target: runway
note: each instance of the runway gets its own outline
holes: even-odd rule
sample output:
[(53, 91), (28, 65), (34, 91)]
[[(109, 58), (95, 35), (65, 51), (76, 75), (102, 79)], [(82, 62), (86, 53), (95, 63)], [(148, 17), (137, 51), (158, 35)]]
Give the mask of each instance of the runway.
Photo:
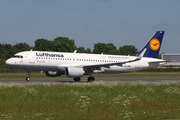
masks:
[[(129, 83), (151, 83), (168, 82), (178, 82), (176, 83), (180, 82), (180, 78), (96, 78), (95, 82), (96, 81), (99, 81), (112, 82)], [(29, 81), (24, 80), (26, 79), (0, 79), (0, 83), (14, 83), (25, 84), (42, 83), (55, 83), (60, 84), (71, 83), (75, 83), (72, 78), (33, 78)], [(80, 82), (87, 82), (87, 79), (86, 78), (82, 78)]]

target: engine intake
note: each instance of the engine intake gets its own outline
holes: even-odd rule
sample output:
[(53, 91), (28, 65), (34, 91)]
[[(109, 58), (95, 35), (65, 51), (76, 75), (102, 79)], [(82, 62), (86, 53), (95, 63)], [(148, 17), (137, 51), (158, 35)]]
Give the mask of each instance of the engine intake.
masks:
[(83, 76), (85, 72), (83, 69), (84, 68), (80, 68), (70, 67), (68, 68), (66, 68), (65, 71), (66, 76), (72, 78), (77, 78)]

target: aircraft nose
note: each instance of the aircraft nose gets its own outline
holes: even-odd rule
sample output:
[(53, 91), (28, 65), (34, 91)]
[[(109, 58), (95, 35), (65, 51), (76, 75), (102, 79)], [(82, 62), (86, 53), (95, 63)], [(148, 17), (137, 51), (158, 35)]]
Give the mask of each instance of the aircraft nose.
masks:
[(11, 59), (7, 59), (9, 60), (5, 60), (7, 61), (5, 62), (7, 66), (10, 66), (12, 63)]

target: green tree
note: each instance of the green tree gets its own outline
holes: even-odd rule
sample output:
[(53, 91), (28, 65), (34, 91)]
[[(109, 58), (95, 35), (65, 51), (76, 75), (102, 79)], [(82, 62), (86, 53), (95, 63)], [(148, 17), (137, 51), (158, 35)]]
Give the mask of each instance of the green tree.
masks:
[(5, 55), (5, 59), (7, 59), (11, 57), (15, 54), (17, 53), (15, 48), (10, 44), (4, 44), (4, 46), (6, 50)]
[(35, 39), (34, 44), (35, 44), (34, 49), (40, 51), (53, 51), (53, 42), (43, 38), (41, 38), (36, 40)]
[(107, 54), (115, 54), (113, 55), (118, 54), (118, 51), (116, 47), (111, 43), (106, 43), (108, 44), (104, 43), (96, 43), (98, 44), (94, 44), (94, 48), (93, 53), (100, 54), (102, 53)]
[(91, 53), (91, 49), (89, 48), (85, 49), (85, 48), (81, 46), (79, 47), (78, 48), (78, 52), (81, 53)]
[(23, 51), (27, 51), (31, 50), (31, 47), (26, 43), (18, 43), (13, 46), (17, 51), (18, 52)]
[(136, 55), (138, 52), (138, 50), (135, 46), (131, 45), (125, 45), (121, 47), (119, 47), (119, 54), (122, 55)]
[(1, 51), (0, 58), (0, 71), (2, 68), (6, 68), (5, 67), (6, 53), (7, 53), (5, 48), (4, 44), (0, 44), (0, 53)]
[(5, 59), (6, 50), (4, 44), (0, 44), (0, 49), (1, 55), (0, 53), (0, 58), (4, 58)]
[(79, 49), (77, 50), (79, 54), (80, 53), (85, 53), (85, 48), (81, 46), (77, 48)]
[(77, 50), (77, 48), (75, 44), (74, 40), (70, 39), (66, 37), (58, 37), (54, 39), (53, 42), (53, 49), (52, 47), (53, 51), (64, 52), (74, 52), (72, 51)]
[(91, 49), (89, 48), (88, 47), (85, 51), (85, 53), (92, 53)]

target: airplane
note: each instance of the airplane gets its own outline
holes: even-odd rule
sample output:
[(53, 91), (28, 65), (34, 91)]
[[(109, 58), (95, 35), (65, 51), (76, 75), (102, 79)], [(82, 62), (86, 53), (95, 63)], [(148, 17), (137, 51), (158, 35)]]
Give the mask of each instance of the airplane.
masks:
[(106, 73), (110, 74), (115, 73), (123, 73), (137, 71), (150, 68), (159, 66), (159, 65), (163, 64), (164, 60), (160, 59), (158, 59), (159, 51), (160, 50), (164, 34), (165, 31), (156, 31), (155, 33), (143, 48), (136, 56), (117, 55), (103, 54), (92, 54), (80, 53), (76, 53), (77, 49), (73, 53), (67, 52), (59, 52), (37, 51), (31, 51), (33, 50), (20, 52), (14, 55), (13, 57), (6, 60), (6, 65), (12, 68), (18, 69), (27, 70), (28, 74), (26, 78), (27, 81), (31, 80), (30, 79), (30, 75), (32, 71), (44, 71), (46, 76), (53, 77), (55, 77), (60, 76), (64, 74), (68, 77), (73, 78), (75, 82), (79, 82), (80, 81), (82, 76), (85, 75), (89, 75), (88, 79), (88, 82), (94, 81), (95, 79), (92, 74), (99, 73)]

